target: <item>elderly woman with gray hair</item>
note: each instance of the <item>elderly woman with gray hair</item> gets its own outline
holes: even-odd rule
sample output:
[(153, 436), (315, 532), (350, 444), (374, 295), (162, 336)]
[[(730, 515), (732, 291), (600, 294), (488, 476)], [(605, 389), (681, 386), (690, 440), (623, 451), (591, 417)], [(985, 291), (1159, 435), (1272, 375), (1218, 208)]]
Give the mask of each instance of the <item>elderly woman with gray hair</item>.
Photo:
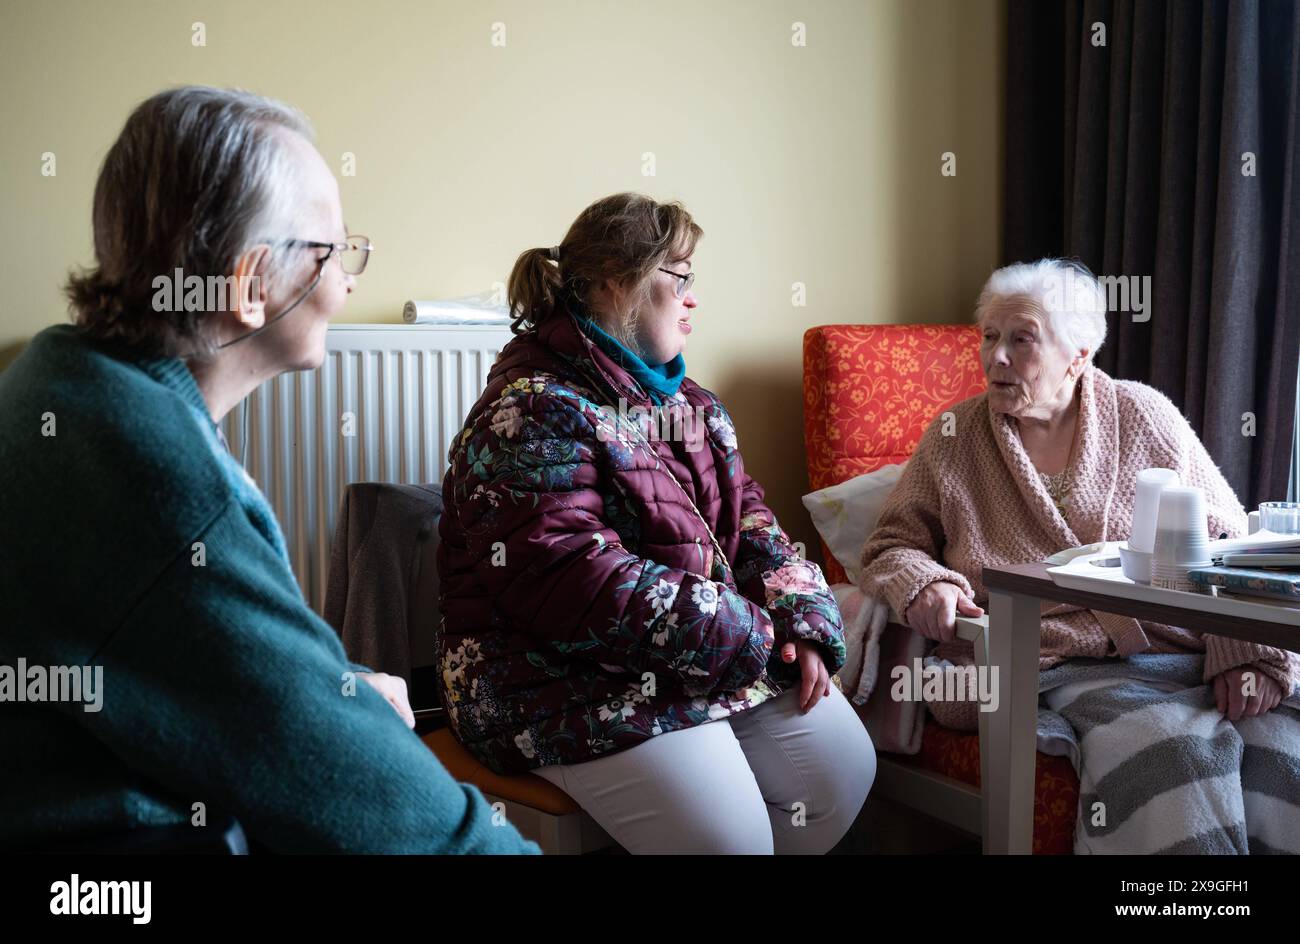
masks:
[[(977, 304), (977, 320), (983, 332), (981, 358), (989, 390), (954, 406), (947, 424), (941, 416), (926, 430), (863, 549), (861, 587), (868, 596), (887, 602), (912, 629), (939, 643), (934, 655), (960, 665), (972, 662), (971, 644), (954, 638), (956, 615), (979, 616), (988, 596), (981, 580), (982, 568), (1043, 559), (1066, 548), (1130, 536), (1137, 474), (1149, 466), (1176, 469), (1183, 483), (1204, 489), (1210, 538), (1244, 534), (1247, 520), (1240, 502), (1179, 410), (1163, 394), (1141, 383), (1111, 379), (1092, 363), (1106, 335), (1106, 296), (1095, 278), (1077, 263), (1048, 259), (999, 269), (988, 279)], [(1217, 711), (1231, 723), (1268, 713), (1291, 693), (1297, 678), (1297, 657), (1280, 649), (1070, 606), (1059, 606), (1042, 614), (1040, 664), (1043, 671), (1075, 658), (1114, 659), (1141, 653), (1204, 653), (1202, 682), (1210, 684)], [(975, 702), (931, 701), (931, 714), (943, 725), (971, 731), (978, 726)]]
[(0, 753), (12, 762), (3, 789), (0, 848), (144, 848), (164, 830), (170, 846), (201, 847), (206, 826), (234, 819), (253, 846), (279, 852), (536, 852), (510, 825), (498, 819), (475, 788), (456, 783), (409, 728), (414, 724), (402, 681), (349, 663), (335, 632), (307, 607), (291, 570), (283, 536), (268, 503), (224, 445), (217, 423), (259, 385), (283, 372), (313, 368), (324, 360), (327, 320), (341, 309), (369, 257), (370, 243), (344, 229), (337, 182), (313, 145), (306, 117), (290, 106), (243, 92), (188, 86), (155, 95), (134, 111), (105, 159), (93, 198), (95, 267), (68, 280), (76, 324), (49, 327), (0, 378), (0, 493), (6, 497), (0, 543), (0, 596), (8, 610), (0, 629), (0, 665), (22, 656), (29, 667), (84, 667), (97, 682), (94, 702), (42, 697), (5, 707)]

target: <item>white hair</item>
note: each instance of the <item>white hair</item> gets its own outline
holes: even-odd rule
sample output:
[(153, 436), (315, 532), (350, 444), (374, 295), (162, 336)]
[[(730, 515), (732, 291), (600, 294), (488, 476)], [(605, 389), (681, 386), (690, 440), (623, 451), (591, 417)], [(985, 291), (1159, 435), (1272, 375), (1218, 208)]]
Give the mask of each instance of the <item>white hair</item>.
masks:
[(1044, 258), (1032, 263), (1016, 263), (994, 271), (984, 285), (976, 306), (976, 322), (981, 323), (993, 307), (1003, 299), (1020, 296), (1031, 299), (1044, 313), (1050, 332), (1072, 357), (1085, 348), (1089, 365), (1107, 334), (1106, 316), (1108, 308), (1106, 292), (1089, 270), (1080, 263), (1065, 259)]

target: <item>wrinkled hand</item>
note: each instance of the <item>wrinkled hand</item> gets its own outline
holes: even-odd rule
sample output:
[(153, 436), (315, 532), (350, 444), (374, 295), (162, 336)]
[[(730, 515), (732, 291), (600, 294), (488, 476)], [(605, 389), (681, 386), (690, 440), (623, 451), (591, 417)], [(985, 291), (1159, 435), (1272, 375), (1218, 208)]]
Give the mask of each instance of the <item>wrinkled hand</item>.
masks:
[(799, 640), (782, 645), (781, 654), (782, 660), (788, 664), (798, 662), (800, 668), (801, 682), (799, 693), (799, 703), (802, 711), (807, 714), (822, 697), (829, 695), (830, 689), (830, 676), (823, 661), (819, 647), (815, 643)]
[(975, 604), (960, 587), (950, 582), (939, 580), (929, 584), (921, 590), (907, 607), (902, 617), (907, 625), (927, 638), (943, 642), (951, 641), (955, 635), (957, 615), (976, 617), (983, 615), (983, 609)]
[(405, 722), (408, 728), (414, 728), (416, 721), (409, 702), (407, 685), (404, 679), (384, 673), (357, 673), (359, 678), (364, 680), (383, 696)]
[[(1235, 722), (1243, 717), (1253, 717), (1268, 713), (1280, 703), (1284, 694), (1280, 685), (1272, 678), (1251, 664), (1224, 671), (1213, 679), (1217, 707), (1227, 720)], [(1243, 694), (1246, 673), (1253, 673), (1255, 694), (1251, 695)]]

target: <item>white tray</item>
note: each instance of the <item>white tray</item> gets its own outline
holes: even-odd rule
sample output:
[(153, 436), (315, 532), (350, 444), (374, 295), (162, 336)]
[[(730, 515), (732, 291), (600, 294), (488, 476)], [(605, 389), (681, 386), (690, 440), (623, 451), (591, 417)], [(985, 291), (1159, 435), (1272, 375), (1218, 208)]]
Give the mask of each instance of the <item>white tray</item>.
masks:
[(1105, 557), (1118, 558), (1119, 542), (1108, 542), (1101, 551), (1081, 556), (1062, 566), (1048, 567), (1047, 572), (1055, 584), (1064, 588), (1109, 595), (1222, 615), (1278, 623), (1295, 627), (1300, 631), (1300, 609), (1287, 604), (1255, 603), (1239, 599), (1140, 585), (1124, 576), (1120, 567), (1097, 567), (1090, 562)]

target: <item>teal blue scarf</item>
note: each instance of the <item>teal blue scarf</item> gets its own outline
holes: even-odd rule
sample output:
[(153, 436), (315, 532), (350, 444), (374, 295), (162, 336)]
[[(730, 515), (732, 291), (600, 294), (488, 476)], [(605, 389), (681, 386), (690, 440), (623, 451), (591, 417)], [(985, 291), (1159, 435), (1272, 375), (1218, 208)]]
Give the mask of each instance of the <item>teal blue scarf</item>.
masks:
[(677, 392), (685, 375), (684, 358), (680, 353), (667, 363), (658, 365), (648, 365), (640, 357), (603, 329), (593, 320), (584, 316), (577, 316), (578, 324), (593, 342), (644, 388), (653, 403), (658, 404)]

